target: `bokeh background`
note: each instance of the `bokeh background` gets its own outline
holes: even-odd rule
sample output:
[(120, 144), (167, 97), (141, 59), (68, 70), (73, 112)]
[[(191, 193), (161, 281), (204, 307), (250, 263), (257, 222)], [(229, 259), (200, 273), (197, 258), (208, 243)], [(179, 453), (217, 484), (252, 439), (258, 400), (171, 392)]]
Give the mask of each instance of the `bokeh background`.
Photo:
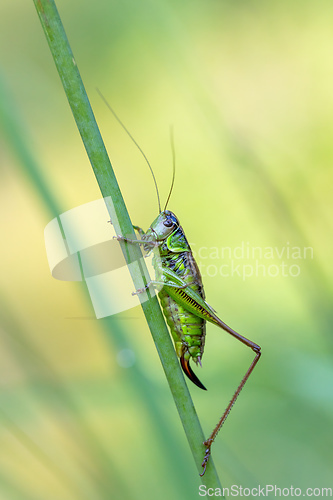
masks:
[[(157, 214), (156, 196), (150, 174), (142, 158), (95, 91), (98, 86), (138, 141), (153, 165), (163, 199), (167, 197), (172, 171), (169, 125), (174, 125), (177, 169), (176, 182), (169, 207), (178, 215), (195, 252), (205, 246), (198, 261), (203, 271), (207, 299), (226, 323), (262, 346), (262, 358), (214, 445), (214, 460), (223, 485), (298, 487), (332, 487), (333, 430), (332, 293), (333, 31), (333, 4), (327, 0), (250, 1), (126, 0), (122, 2), (74, 0), (57, 4), (133, 222), (146, 229)], [(102, 320), (96, 320), (84, 283), (60, 282), (50, 276), (42, 234), (45, 226), (55, 215), (101, 197), (63, 91), (32, 1), (3, 1), (0, 8), (1, 94), (1, 209), (0, 466), (0, 498), (24, 500), (185, 499), (198, 498), (199, 478), (142, 312), (139, 308)], [(208, 392), (189, 386), (206, 435), (210, 433), (253, 357), (250, 351), (210, 324), (200, 377)], [(281, 249), (312, 247), (303, 259), (261, 256), (259, 262), (267, 271), (244, 279), (231, 266), (255, 265), (255, 259), (221, 255), (222, 247), (239, 248), (243, 243), (248, 247)], [(280, 264), (287, 266), (283, 277)]]

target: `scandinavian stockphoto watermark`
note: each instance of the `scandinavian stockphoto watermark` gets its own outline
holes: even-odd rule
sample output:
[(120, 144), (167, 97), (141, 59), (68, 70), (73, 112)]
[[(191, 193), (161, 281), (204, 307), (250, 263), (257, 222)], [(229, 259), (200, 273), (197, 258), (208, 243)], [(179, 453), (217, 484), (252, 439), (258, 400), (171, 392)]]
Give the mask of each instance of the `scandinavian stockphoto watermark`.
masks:
[[(127, 265), (118, 241), (115, 229), (116, 215), (112, 216), (114, 224), (110, 224), (110, 213), (115, 213), (111, 197), (106, 197), (74, 208), (60, 215), (49, 222), (45, 229), (45, 239), (46, 251), (51, 273), (54, 278), (65, 281), (85, 281), (88, 289), (97, 318), (103, 318), (135, 307), (148, 299), (147, 293), (134, 294), (133, 275), (142, 281), (140, 288), (153, 279), (155, 274), (151, 258), (143, 258)], [(190, 245), (203, 277), (233, 277), (237, 279), (286, 277), (292, 279), (297, 278), (300, 274), (305, 260), (313, 259), (313, 248), (296, 246), (288, 242), (278, 247), (268, 246), (255, 246), (245, 241), (235, 246), (215, 247), (199, 246), (194, 243)], [(144, 282), (142, 278), (142, 261), (148, 269)], [(159, 290), (151, 287), (149, 293), (154, 294)]]
[(240, 278), (244, 280), (251, 278), (258, 277), (270, 278), (283, 277), (295, 278), (301, 275), (302, 262), (306, 259), (313, 259), (313, 248), (296, 246), (287, 241), (283, 246), (254, 246), (247, 242), (242, 241), (240, 244), (234, 247), (229, 246), (221, 247), (211, 247), (203, 246), (199, 247), (192, 243), (191, 246), (194, 256), (197, 262), (203, 278), (220, 276)]

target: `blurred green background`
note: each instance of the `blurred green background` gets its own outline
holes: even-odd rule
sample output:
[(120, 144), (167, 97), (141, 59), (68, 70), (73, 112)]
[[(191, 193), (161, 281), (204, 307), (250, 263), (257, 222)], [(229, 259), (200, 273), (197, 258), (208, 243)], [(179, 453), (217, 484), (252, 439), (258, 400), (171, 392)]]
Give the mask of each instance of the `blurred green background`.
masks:
[[(156, 196), (149, 171), (132, 143), (110, 114), (94, 88), (99, 87), (136, 139), (153, 164), (163, 200), (167, 195), (171, 178), (170, 123), (175, 127), (177, 180), (169, 207), (178, 215), (203, 271), (207, 299), (226, 323), (262, 346), (263, 356), (213, 447), (214, 460), (223, 485), (298, 487), (332, 487), (333, 410), (332, 267), (333, 58), (333, 3), (328, 1), (156, 1), (91, 2), (75, 0), (57, 5), (133, 222), (147, 229), (157, 214)], [(101, 197), (64, 94), (32, 1), (5, 2), (1, 4), (0, 28), (1, 74), (1, 225), (0, 474), (0, 498), (24, 500), (185, 499), (198, 498), (199, 478), (145, 321), (139, 308), (102, 320), (96, 320), (84, 283), (58, 282), (50, 276), (42, 233), (47, 223), (58, 214)], [(253, 357), (250, 351), (210, 324), (200, 377), (208, 392), (189, 386), (206, 435), (210, 433)], [(233, 253), (244, 242), (245, 247), (276, 248), (274, 260), (264, 253), (257, 263), (263, 266), (256, 276), (254, 257)], [(305, 259), (287, 258), (287, 248), (312, 248)], [(233, 265), (255, 270), (250, 278), (231, 272)], [(223, 247), (231, 248), (231, 255), (220, 255)]]

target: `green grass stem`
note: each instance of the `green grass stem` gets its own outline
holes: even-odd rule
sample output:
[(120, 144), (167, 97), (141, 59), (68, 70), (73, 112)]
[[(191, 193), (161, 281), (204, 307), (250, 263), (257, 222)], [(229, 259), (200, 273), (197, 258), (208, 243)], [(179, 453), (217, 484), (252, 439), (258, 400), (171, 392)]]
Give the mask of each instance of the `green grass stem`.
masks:
[[(72, 52), (70, 47), (55, 4), (53, 0), (34, 0), (37, 11), (53, 57), (75, 120), (102, 194), (106, 202), (109, 213), (117, 233), (135, 236), (131, 222), (92, 110)], [(149, 301), (143, 301), (141, 305), (158, 352), (196, 464), (197, 468), (201, 473), (201, 464), (204, 452), (204, 435), (175, 353), (157, 298), (152, 296)], [(135, 288), (139, 288), (148, 275), (144, 263), (140, 263), (141, 254), (140, 249), (133, 245), (121, 244), (127, 262), (132, 264), (130, 268)], [(211, 488), (221, 487), (212, 459), (210, 461), (205, 475), (202, 479), (202, 483)]]

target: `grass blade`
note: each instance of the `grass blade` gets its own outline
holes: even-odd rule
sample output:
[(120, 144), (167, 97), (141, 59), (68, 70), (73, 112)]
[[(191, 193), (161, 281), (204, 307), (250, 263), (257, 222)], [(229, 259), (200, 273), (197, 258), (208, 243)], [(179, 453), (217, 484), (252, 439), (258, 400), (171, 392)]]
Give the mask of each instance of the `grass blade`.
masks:
[[(34, 0), (35, 5), (60, 77), (69, 103), (93, 169), (102, 194), (104, 198), (111, 197), (111, 202), (107, 204), (109, 212), (117, 233), (135, 237), (130, 219), (93, 113), (73, 55), (71, 50), (55, 4), (52, 0)], [(156, 297), (141, 304), (165, 372), (176, 405), (196, 464), (197, 468), (201, 473), (201, 464), (204, 452), (203, 440), (204, 436), (174, 350), (163, 316)], [(202, 479), (203, 483), (210, 487), (220, 487), (219, 480), (211, 459), (206, 474)], [(139, 262), (141, 255), (140, 249), (124, 244), (122, 248), (127, 262)], [(139, 263), (132, 273), (134, 287), (139, 288), (146, 273), (145, 267), (139, 268)]]

